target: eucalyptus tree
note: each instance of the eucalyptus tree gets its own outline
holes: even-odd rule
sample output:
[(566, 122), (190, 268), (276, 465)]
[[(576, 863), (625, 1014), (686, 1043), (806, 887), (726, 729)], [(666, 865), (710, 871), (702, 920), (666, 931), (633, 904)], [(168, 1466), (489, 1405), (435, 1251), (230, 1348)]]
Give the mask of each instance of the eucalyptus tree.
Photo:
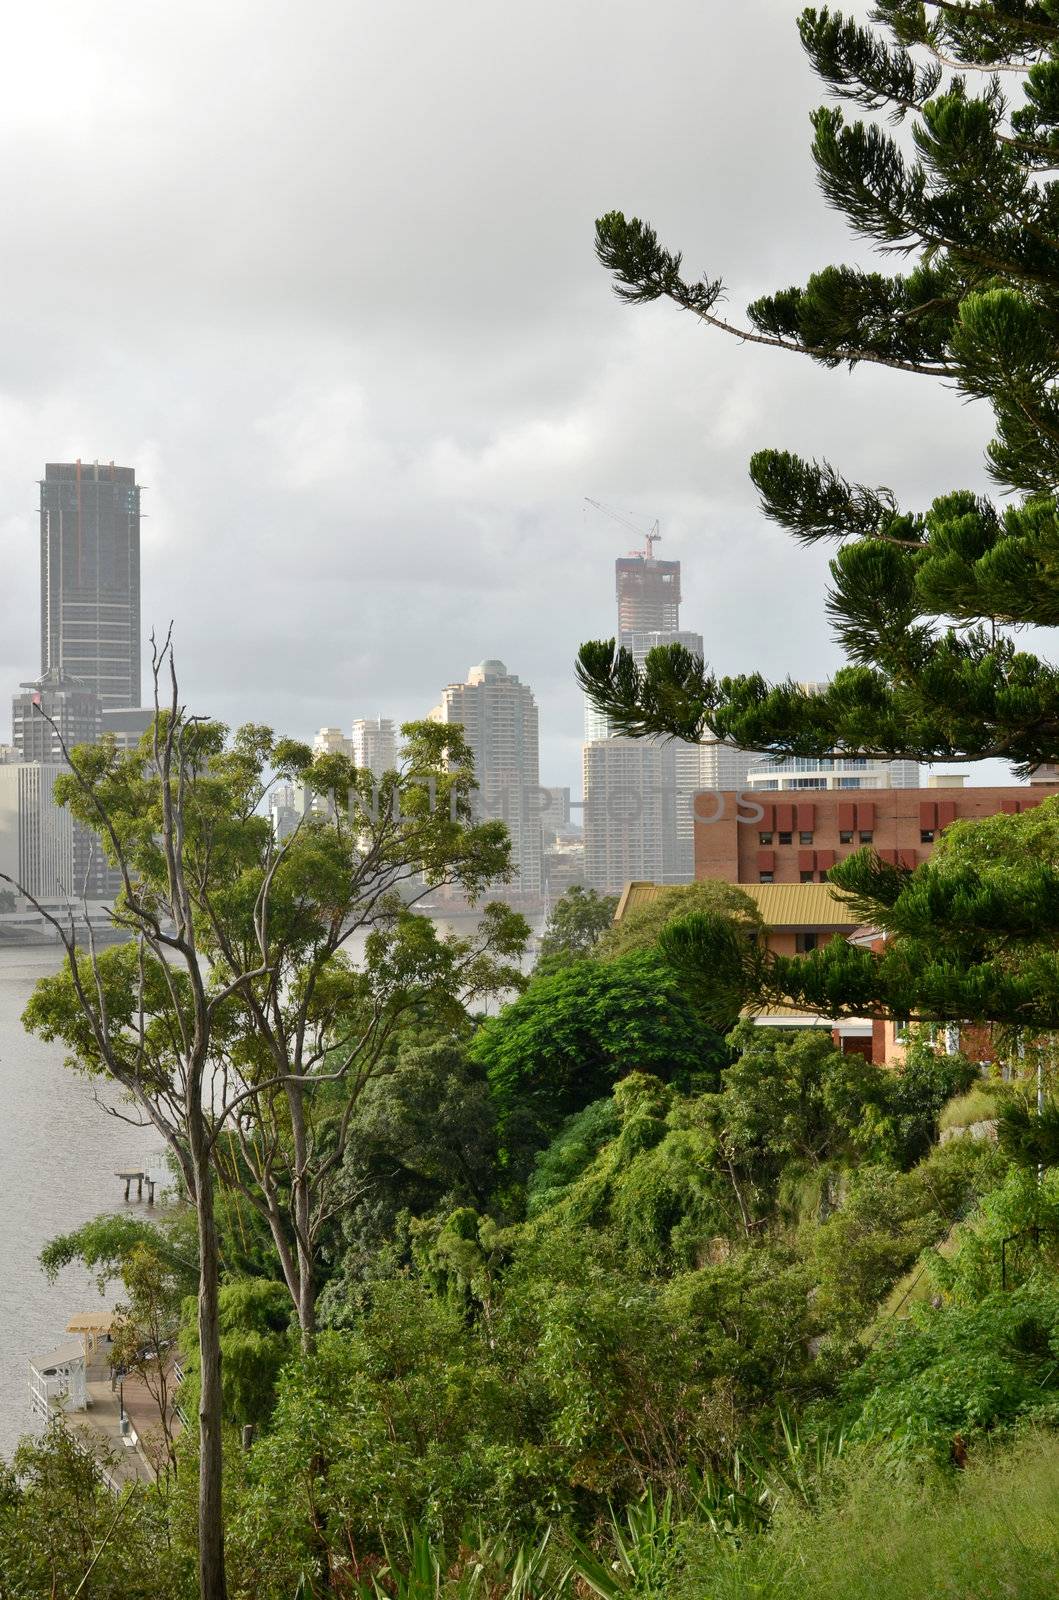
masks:
[[(202, 1600), (224, 1600), (218, 1242), (214, 1211), (217, 1181), (237, 1182), (267, 1215), (305, 1335), (313, 1331), (315, 1231), (328, 1208), (330, 1171), (339, 1163), (354, 1101), (385, 1057), (385, 1044), (402, 1016), (415, 1007), (455, 1007), (459, 996), (515, 981), (526, 925), (500, 908), (490, 907), (473, 939), (441, 938), (412, 905), (439, 885), (457, 885), (471, 900), (508, 871), (509, 842), (502, 824), (474, 820), (472, 759), (460, 728), (410, 723), (400, 766), (379, 783), (340, 755), (315, 760), (309, 747), (252, 725), (230, 736), (223, 725), (188, 714), (181, 702), (169, 641), (154, 653), (156, 717), (136, 750), (121, 752), (110, 742), (74, 749), (57, 793), (78, 821), (95, 830), (123, 885), (110, 914), (129, 941), (101, 949), (73, 917), (46, 913), (66, 947), (62, 971), (39, 982), (25, 1014), (27, 1028), (66, 1043), (72, 1067), (120, 1086), (128, 1105), (114, 1111), (156, 1131), (171, 1149), (196, 1218), (198, 1242), (199, 1438), (199, 1586)], [(275, 781), (297, 782), (316, 805), (288, 840), (278, 841), (262, 806)], [(360, 966), (346, 954), (357, 933), (367, 936)]]

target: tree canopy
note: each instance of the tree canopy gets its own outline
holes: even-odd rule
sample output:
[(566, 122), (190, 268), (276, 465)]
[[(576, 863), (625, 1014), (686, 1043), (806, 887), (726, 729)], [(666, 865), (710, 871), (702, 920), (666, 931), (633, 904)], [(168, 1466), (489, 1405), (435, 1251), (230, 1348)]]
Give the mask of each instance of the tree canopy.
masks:
[(665, 248), (649, 223), (613, 210), (597, 222), (596, 250), (623, 301), (637, 303), (665, 298), (714, 329), (805, 356), (828, 367), (869, 363), (942, 380), (966, 397), (992, 406), (996, 429), (987, 466), (1000, 491), (1017, 496), (1004, 510), (972, 491), (945, 492), (927, 506), (902, 506), (893, 491), (860, 483), (826, 461), (800, 459), (782, 448), (759, 451), (749, 466), (765, 514), (803, 542), (838, 541), (826, 607), (848, 661), (824, 689), (715, 673), (679, 645), (656, 649), (641, 668), (611, 640), (586, 644), (579, 655), (580, 682), (616, 728), (634, 734), (714, 735), (748, 749), (807, 756), (847, 751), (940, 762), (1000, 756), (1026, 770), (1059, 756), (1059, 672), (1019, 643), (1021, 625), (1059, 621), (1059, 528), (1055, 492), (1059, 461), (1059, 187), (1050, 176), (1059, 159), (1059, 17), (1050, 3), (881, 0), (868, 25), (829, 8), (808, 8), (799, 21), (802, 43), (816, 72), (836, 101), (814, 112), (812, 153), (824, 198), (881, 253), (910, 263), (897, 275), (837, 265), (755, 301), (738, 327), (719, 314), (725, 287), (719, 278), (687, 279), (680, 253)]

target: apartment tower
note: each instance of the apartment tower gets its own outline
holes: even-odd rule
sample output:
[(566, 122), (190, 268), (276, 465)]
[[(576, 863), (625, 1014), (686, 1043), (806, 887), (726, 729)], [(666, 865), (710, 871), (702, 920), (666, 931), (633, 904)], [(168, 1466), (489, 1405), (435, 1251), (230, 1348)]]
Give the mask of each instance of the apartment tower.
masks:
[(140, 628), (140, 493), (133, 468), (77, 462), (47, 464), (40, 488), (42, 676), (51, 673), (78, 681), (98, 694), (102, 709), (139, 706), (141, 691)]
[(531, 688), (508, 672), (504, 662), (491, 658), (470, 669), (466, 682), (449, 684), (430, 717), (438, 723), (460, 723), (473, 753), (481, 816), (505, 821), (512, 841), (513, 891), (532, 898), (540, 895), (542, 882), (542, 799), (539, 776), (539, 713)]

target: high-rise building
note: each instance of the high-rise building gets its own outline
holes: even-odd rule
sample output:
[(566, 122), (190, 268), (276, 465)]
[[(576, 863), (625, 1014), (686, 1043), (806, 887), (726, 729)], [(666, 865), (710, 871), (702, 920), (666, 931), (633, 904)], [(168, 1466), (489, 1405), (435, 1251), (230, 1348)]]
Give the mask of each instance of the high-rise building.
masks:
[(155, 710), (154, 705), (143, 707), (125, 707), (102, 710), (100, 735), (110, 736), (119, 751), (129, 751), (137, 748), (143, 734), (154, 724)]
[(727, 790), (740, 789), (746, 784), (749, 770), (756, 758), (749, 753), (724, 741), (706, 738), (699, 747), (699, 762), (700, 788), (712, 790)]
[[(66, 767), (66, 754), (79, 745), (97, 743), (101, 732), (101, 708), (98, 694), (90, 687), (60, 675), (56, 669), (51, 669), (37, 682), (24, 683), (12, 702), (13, 740), (21, 762)], [(98, 900), (117, 891), (121, 878), (109, 871), (98, 836), (89, 828), (75, 821), (72, 825), (72, 877), (68, 888), (76, 895)], [(23, 788), (31, 808), (37, 803), (31, 791)]]
[[(583, 761), (586, 880), (594, 889), (612, 892), (622, 886), (622, 870), (653, 872), (657, 883), (690, 883), (694, 872), (694, 796), (703, 789), (742, 783), (751, 757), (715, 740), (703, 745), (680, 740), (632, 740), (613, 737), (609, 719), (586, 698)], [(635, 555), (616, 561), (619, 640), (641, 670), (652, 649), (678, 644), (700, 660), (705, 652), (702, 634), (679, 628), (680, 562), (656, 562), (651, 555)]]
[(0, 870), (38, 901), (51, 903), (80, 898), (83, 886), (77, 881), (73, 820), (69, 811), (54, 802), (54, 782), (67, 768), (55, 762), (18, 762), (0, 765)]
[(583, 751), (585, 881), (599, 892), (618, 892), (628, 880), (644, 879), (656, 882), (690, 881), (692, 873), (674, 877), (677, 842), (676, 819), (676, 781), (672, 744), (660, 740), (614, 737), (584, 744)]
[(430, 714), (433, 721), (461, 724), (472, 751), (479, 794), (479, 810), (484, 819), (497, 818), (505, 822), (512, 840), (513, 891), (530, 897), (540, 896), (542, 877), (542, 802), (539, 789), (539, 713), (531, 688), (509, 672), (503, 662), (491, 658), (470, 669), (466, 682), (447, 685), (439, 704)]
[(615, 564), (619, 643), (631, 648), (631, 635), (640, 632), (675, 633), (679, 628), (680, 582), (680, 563), (676, 561), (660, 561), (649, 555), (636, 553), (617, 559)]
[(397, 750), (395, 728), (392, 720), (381, 718), (358, 718), (352, 726), (352, 758), (358, 768), (365, 768), (371, 771), (376, 780), (380, 780), (386, 772), (395, 770), (397, 765)]
[(352, 741), (338, 727), (324, 727), (319, 730), (313, 739), (312, 748), (314, 756), (329, 754), (341, 754), (352, 757), (353, 751)]
[(64, 750), (69, 751), (79, 744), (95, 743), (100, 736), (101, 712), (99, 696), (91, 686), (63, 676), (53, 666), (39, 681), (23, 683), (12, 701), (12, 739), (23, 761), (60, 762), (65, 760)]
[(40, 488), (42, 674), (73, 678), (97, 692), (103, 708), (139, 706), (141, 691), (140, 625), (140, 491), (132, 468), (78, 462), (47, 464)]
[(312, 808), (312, 796), (305, 786), (288, 781), (277, 783), (269, 792), (269, 812), (275, 841), (281, 844), (296, 831), (304, 818)]
[[(704, 650), (703, 636), (696, 632), (677, 628), (667, 629), (653, 629), (637, 628), (623, 635), (622, 643), (630, 652), (637, 667), (642, 669), (651, 650), (657, 647), (680, 644), (692, 655), (702, 659)], [(678, 570), (678, 602), (679, 598), (679, 562), (669, 563)]]

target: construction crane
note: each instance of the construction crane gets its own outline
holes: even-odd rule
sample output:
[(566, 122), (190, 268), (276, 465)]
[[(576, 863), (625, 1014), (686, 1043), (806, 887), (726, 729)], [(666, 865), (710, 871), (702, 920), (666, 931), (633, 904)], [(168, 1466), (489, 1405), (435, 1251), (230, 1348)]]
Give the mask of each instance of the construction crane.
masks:
[(586, 496), (585, 503), (593, 507), (612, 519), (640, 536), (646, 544), (646, 550), (636, 550), (628, 553), (632, 556), (645, 557), (649, 560), (654, 560), (654, 544), (661, 541), (662, 537), (659, 530), (659, 520), (655, 520), (649, 531), (645, 532), (635, 521), (626, 514), (596, 500)]

